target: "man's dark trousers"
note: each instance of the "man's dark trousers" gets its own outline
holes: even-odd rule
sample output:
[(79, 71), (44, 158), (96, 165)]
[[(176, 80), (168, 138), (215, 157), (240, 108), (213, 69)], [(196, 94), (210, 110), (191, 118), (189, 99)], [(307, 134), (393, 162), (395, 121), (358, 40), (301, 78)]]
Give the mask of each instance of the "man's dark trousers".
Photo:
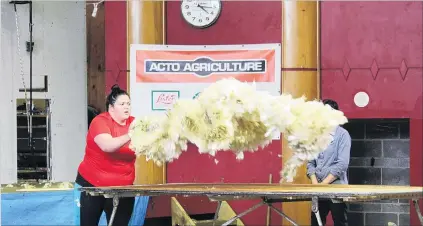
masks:
[[(320, 217), (322, 221), (322, 226), (326, 225), (326, 218), (330, 210), (334, 224), (334, 226), (348, 226), (347, 215), (347, 207), (345, 203), (334, 203), (330, 200), (326, 200), (324, 201), (319, 201), (319, 206), (318, 206)], [(318, 226), (318, 223), (316, 218), (315, 213), (312, 212), (311, 219), (312, 226)]]

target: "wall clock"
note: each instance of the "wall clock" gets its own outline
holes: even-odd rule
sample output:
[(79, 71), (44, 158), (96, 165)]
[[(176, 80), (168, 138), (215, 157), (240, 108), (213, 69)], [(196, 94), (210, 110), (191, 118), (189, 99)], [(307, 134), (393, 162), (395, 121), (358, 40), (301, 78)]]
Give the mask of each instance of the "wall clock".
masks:
[(181, 10), (182, 16), (187, 23), (196, 28), (205, 28), (209, 27), (215, 23), (219, 17), (222, 9), (222, 5), (220, 0), (182, 0), (181, 5)]

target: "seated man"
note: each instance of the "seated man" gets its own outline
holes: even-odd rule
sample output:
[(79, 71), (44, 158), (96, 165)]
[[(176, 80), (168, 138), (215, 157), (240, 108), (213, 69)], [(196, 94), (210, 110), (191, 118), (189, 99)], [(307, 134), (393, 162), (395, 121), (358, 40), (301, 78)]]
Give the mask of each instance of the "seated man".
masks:
[[(351, 138), (347, 130), (339, 126), (332, 132), (333, 140), (325, 151), (319, 154), (318, 158), (307, 163), (307, 175), (311, 180), (313, 184), (348, 184), (347, 171), (349, 165), (351, 141)], [(318, 202), (320, 217), (324, 226), (325, 225), (327, 216), (330, 210), (334, 222), (334, 226), (347, 226), (347, 207), (345, 203), (328, 200), (323, 200)], [(329, 105), (334, 109), (338, 110), (338, 105), (334, 100), (327, 99), (322, 102)], [(311, 218), (312, 226), (318, 226), (318, 222), (314, 213), (312, 213)]]

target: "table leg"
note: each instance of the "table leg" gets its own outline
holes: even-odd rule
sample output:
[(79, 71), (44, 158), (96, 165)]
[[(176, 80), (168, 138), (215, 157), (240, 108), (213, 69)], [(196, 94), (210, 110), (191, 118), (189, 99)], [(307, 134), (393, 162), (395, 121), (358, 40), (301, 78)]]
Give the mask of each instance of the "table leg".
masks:
[(261, 206), (265, 204), (265, 202), (261, 202), (257, 204), (243, 212), (230, 219), (226, 222), (223, 224), (221, 225), (223, 226), (227, 226), (229, 225), (234, 221), (251, 212)]
[(278, 209), (273, 206), (272, 204), (268, 204), (270, 208), (286, 219), (293, 225), (295, 226), (299, 226), (294, 220), (289, 217), (284, 213)]
[(413, 199), (412, 202), (413, 200), (414, 207), (416, 211), (421, 225), (423, 226), (423, 217), (419, 207), (419, 204), (417, 199)]
[(109, 222), (108, 226), (112, 226), (113, 225), (114, 217), (115, 219), (115, 214), (116, 214), (119, 203), (119, 198), (118, 196), (114, 196), (113, 199), (113, 208), (112, 213), (110, 218), (110, 222)]
[(314, 213), (317, 220), (319, 226), (323, 226), (322, 220), (321, 220), (319, 211), (318, 206), (318, 197), (312, 197), (312, 212)]
[(222, 201), (218, 201), (217, 208), (215, 213), (213, 222), (213, 226), (215, 226), (215, 224), (219, 216), (219, 212), (221, 207)]

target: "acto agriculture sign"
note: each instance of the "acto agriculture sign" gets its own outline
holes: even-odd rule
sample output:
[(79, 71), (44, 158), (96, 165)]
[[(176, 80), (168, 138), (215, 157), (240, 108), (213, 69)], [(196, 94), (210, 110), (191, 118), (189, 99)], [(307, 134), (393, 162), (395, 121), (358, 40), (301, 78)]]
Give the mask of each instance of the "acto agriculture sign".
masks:
[(275, 49), (267, 50), (217, 50), (213, 51), (185, 50), (178, 51), (172, 50), (137, 50), (136, 55), (136, 81), (146, 83), (209, 83), (214, 82), (223, 78), (232, 77), (241, 81), (248, 82), (273, 82), (275, 77)]

